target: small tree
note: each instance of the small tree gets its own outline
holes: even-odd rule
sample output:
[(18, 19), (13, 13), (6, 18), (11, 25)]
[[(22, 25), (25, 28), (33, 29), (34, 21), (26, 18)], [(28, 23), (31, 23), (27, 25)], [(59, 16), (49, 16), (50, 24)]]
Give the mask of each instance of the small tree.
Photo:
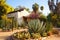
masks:
[(42, 5), (40, 8), (42, 12), (44, 8), (44, 7)]
[(36, 3), (32, 5), (32, 8), (35, 13), (38, 11), (39, 7), (40, 6)]

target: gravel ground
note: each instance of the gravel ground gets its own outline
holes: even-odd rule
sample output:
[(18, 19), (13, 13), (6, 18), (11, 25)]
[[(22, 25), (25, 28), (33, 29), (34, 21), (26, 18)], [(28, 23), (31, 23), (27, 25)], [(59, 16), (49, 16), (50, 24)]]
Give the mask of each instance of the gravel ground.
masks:
[(16, 30), (9, 32), (0, 32), (0, 40), (5, 40), (6, 38), (10, 38), (11, 40), (11, 37), (10, 36), (15, 33), (21, 31), (28, 30), (26, 29), (22, 29), (20, 30)]
[[(9, 38), (7, 40), (9, 39), (12, 40), (10, 36), (16, 32), (27, 30), (28, 29), (23, 29), (25, 30), (22, 29), (20, 30), (15, 30), (12, 32), (0, 32), (0, 40), (6, 40), (4, 39)], [(60, 34), (58, 35), (53, 35), (46, 37), (43, 38), (43, 36), (41, 40), (60, 40)], [(59, 33), (60, 33), (60, 32), (59, 31)]]
[(46, 40), (60, 40), (60, 36), (56, 35), (52, 35), (50, 36), (45, 39)]

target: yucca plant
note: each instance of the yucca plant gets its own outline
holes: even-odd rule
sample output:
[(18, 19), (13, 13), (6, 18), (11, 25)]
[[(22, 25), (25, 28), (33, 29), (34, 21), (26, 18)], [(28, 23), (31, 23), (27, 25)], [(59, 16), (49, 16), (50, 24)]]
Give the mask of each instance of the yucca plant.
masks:
[(28, 23), (29, 32), (32, 33), (40, 33), (44, 31), (45, 31), (45, 26), (47, 25), (43, 23), (45, 22), (38, 20), (40, 19), (32, 19), (34, 20), (30, 20)]

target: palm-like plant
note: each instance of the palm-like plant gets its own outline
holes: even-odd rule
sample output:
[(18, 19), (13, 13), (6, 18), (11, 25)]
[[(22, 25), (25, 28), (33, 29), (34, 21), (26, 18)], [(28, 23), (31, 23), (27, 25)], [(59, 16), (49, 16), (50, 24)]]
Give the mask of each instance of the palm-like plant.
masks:
[(35, 13), (38, 11), (39, 7), (40, 6), (36, 3), (34, 4), (33, 4), (32, 8)]

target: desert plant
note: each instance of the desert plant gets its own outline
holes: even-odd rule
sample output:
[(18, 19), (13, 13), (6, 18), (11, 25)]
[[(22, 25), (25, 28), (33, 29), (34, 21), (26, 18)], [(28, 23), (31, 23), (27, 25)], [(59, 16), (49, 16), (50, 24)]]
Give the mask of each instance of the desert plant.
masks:
[(28, 28), (30, 33), (41, 33), (45, 31), (45, 26), (47, 25), (43, 23), (43, 20), (42, 22), (38, 19), (32, 19), (34, 20), (30, 20), (28, 23)]
[(46, 32), (48, 32), (52, 31), (53, 27), (52, 23), (50, 22), (46, 22)]
[(47, 35), (47, 33), (45, 32), (41, 34), (41, 36), (46, 37)]
[(13, 34), (13, 37), (19, 39), (29, 39), (30, 37), (30, 33), (28, 32), (23, 31), (21, 32), (20, 32)]
[(4, 20), (6, 19), (2, 19), (1, 21), (0, 19), (0, 27), (2, 30), (3, 31), (10, 31), (11, 28), (12, 30), (12, 23), (10, 19)]
[(2, 20), (0, 20), (0, 29), (2, 26)]
[(40, 36), (40, 33), (31, 33), (31, 36), (34, 40), (34, 38), (38, 39), (36, 38), (40, 38), (41, 34)]

